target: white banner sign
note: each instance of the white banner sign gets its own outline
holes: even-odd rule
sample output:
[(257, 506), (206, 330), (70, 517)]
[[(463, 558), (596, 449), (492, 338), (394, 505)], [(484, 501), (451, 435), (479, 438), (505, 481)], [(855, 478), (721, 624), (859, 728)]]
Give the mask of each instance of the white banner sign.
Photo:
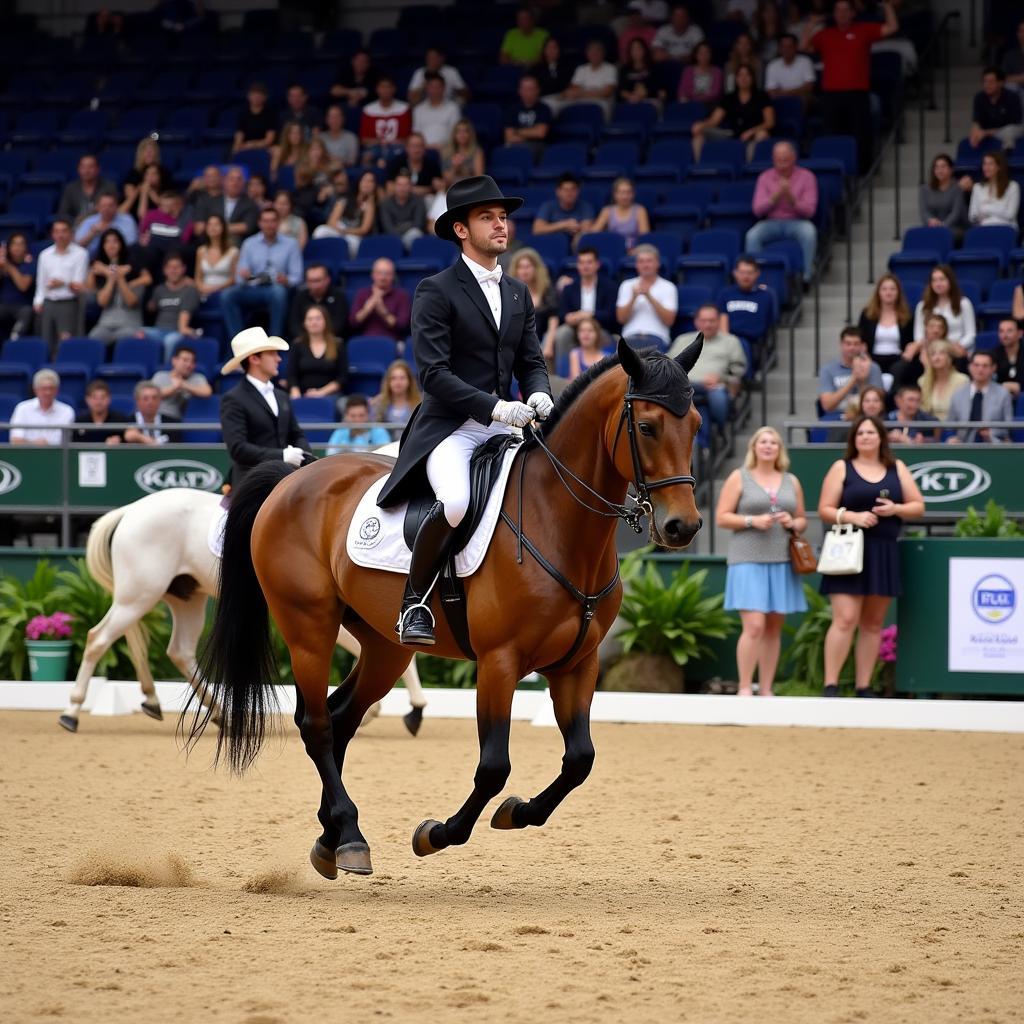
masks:
[(1024, 611), (1021, 606), (1024, 595), (1024, 557), (1018, 558), (950, 558), (949, 563), (949, 590), (948, 671), (955, 672), (1024, 673)]

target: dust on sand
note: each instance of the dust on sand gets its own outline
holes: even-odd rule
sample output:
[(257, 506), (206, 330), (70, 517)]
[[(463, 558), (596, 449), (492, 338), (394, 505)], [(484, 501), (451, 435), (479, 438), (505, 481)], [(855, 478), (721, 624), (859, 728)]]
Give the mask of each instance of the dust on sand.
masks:
[[(408, 845), (422, 818), (449, 816), (467, 795), (475, 765), (475, 724), (428, 719), (414, 741), (397, 719), (378, 720), (353, 744), (346, 778), (372, 849), (376, 875), (325, 882), (307, 864), (317, 829), (318, 781), (295, 733), (265, 752), (254, 773), (241, 780), (209, 772), (210, 738), (187, 763), (175, 745), (173, 720), (89, 718), (75, 737), (61, 731), (51, 714), (0, 712), (4, 756), (0, 760), (0, 1011), (6, 1024), (34, 1021), (281, 1024), (327, 1016), (335, 1020), (586, 1022), (619, 1018), (656, 1022), (1004, 1022), (1024, 1020), (1024, 909), (1020, 900), (1024, 847), (1024, 736), (971, 734), (624, 726), (597, 726), (595, 774), (540, 831), (499, 832), (480, 825), (468, 846), (418, 861)], [(562, 750), (557, 732), (516, 724), (512, 733), (513, 775), (504, 793), (534, 794), (555, 776)]]

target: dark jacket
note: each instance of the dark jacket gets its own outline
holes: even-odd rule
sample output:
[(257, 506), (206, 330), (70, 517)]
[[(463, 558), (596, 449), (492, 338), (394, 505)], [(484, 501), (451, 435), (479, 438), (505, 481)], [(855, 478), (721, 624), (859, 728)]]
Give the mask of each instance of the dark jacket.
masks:
[[(863, 310), (859, 319), (858, 326), (869, 354), (874, 355), (875, 333), (879, 321), (869, 319)], [(914, 320), (912, 315), (906, 324), (900, 325), (900, 348), (902, 352), (913, 340), (914, 326)]]
[(487, 426), (497, 399), (512, 400), (512, 377), (518, 381), (524, 399), (538, 390), (550, 395), (550, 384), (536, 329), (534, 309), (526, 285), (503, 274), (500, 283), (502, 306), (500, 330), (496, 327), (482, 289), (461, 257), (453, 266), (421, 282), (416, 290), (412, 311), (412, 341), (424, 398), (404, 430), (398, 461), (378, 500), (379, 507), (393, 506), (426, 489), (425, 461), (434, 448), (470, 418)]
[(279, 388), (274, 390), (280, 414), (275, 418), (265, 398), (244, 378), (240, 383), (223, 395), (220, 408), (220, 416), (224, 440), (232, 461), (231, 480), (233, 486), (237, 486), (244, 477), (246, 471), (264, 461), (281, 461), (285, 446), (296, 446), (310, 452), (309, 443), (297, 422), (288, 394)]
[(213, 197), (201, 192), (195, 199), (192, 210), (192, 220), (205, 223), (207, 218), (214, 214), (218, 215), (229, 224), (237, 224), (244, 223), (246, 228), (246, 236), (253, 234), (257, 231), (259, 214), (259, 210), (254, 202), (249, 197), (244, 195), (238, 198), (229, 220), (225, 215), (225, 198), (223, 194)]
[(349, 336), (349, 306), (344, 290), (337, 287), (331, 287), (324, 298), (318, 303), (310, 294), (304, 284), (295, 293), (291, 305), (288, 328), (288, 338), (296, 338), (302, 333), (305, 314), (312, 305), (320, 305), (326, 308), (328, 312), (332, 331), (340, 342)]
[[(596, 285), (595, 306), (594, 317), (605, 330), (614, 333), (619, 331), (616, 316), (617, 287), (598, 274)], [(581, 286), (578, 280), (574, 280), (561, 291), (559, 298), (559, 319), (564, 322), (566, 314), (581, 310)]]

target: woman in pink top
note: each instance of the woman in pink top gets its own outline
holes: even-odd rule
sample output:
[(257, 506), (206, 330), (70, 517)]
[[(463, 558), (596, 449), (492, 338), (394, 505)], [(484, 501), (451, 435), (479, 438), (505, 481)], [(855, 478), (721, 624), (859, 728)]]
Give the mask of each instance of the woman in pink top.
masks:
[(684, 69), (680, 80), (678, 99), (683, 102), (694, 101), (702, 101), (711, 106), (717, 103), (723, 92), (723, 71), (712, 63), (713, 53), (708, 42), (702, 42), (694, 49), (693, 62)]

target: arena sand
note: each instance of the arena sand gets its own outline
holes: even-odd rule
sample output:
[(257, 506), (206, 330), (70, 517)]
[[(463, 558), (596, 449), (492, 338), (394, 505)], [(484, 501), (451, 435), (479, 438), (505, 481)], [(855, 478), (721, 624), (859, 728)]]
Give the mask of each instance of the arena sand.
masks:
[[(1024, 910), (1021, 899), (1024, 852), (1024, 737), (1000, 735), (599, 725), (595, 773), (542, 830), (508, 834), (480, 826), (469, 845), (418, 861), (410, 851), (411, 830), (425, 816), (447, 817), (467, 794), (475, 762), (475, 725), (428, 719), (414, 741), (396, 719), (378, 720), (354, 743), (347, 778), (373, 851), (376, 875), (327, 883), (308, 867), (319, 788), (293, 728), (265, 752), (255, 773), (240, 781), (209, 772), (209, 740), (187, 762), (177, 749), (172, 721), (84, 718), (77, 737), (60, 731), (52, 714), (2, 713), (0, 773), (0, 1019), (9, 1024), (31, 1021), (280, 1024), (313, 1020), (788, 1022), (999, 1022), (1024, 1020)], [(506, 791), (529, 795), (548, 783), (562, 754), (557, 732), (516, 724), (512, 733), (513, 775)]]

